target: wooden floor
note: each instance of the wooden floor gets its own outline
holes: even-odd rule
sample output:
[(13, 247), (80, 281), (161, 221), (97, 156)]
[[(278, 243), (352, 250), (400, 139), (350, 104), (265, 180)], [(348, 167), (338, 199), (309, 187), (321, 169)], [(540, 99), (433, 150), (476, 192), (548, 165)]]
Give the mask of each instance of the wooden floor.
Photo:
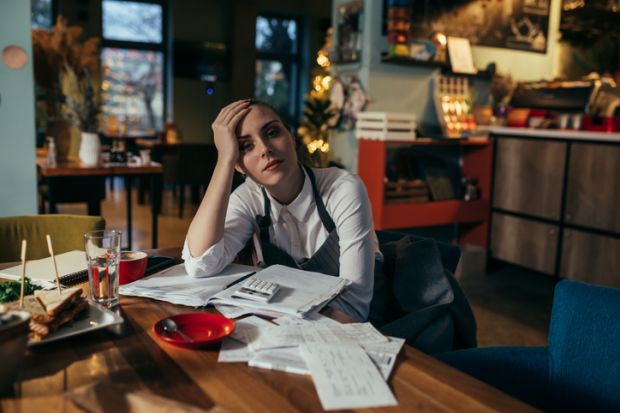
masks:
[[(485, 274), (461, 278), (461, 282), (472, 305), (478, 325), (478, 338), (480, 346), (512, 345), (545, 345), (549, 321), (553, 288), (554, 284), (552, 280), (540, 275), (506, 266)], [(172, 191), (166, 189), (163, 200), (162, 212), (159, 218), (158, 247), (174, 247), (182, 245), (189, 224), (197, 207), (189, 201), (190, 195), (188, 190), (182, 219), (178, 217), (178, 199), (172, 196)], [(126, 230), (125, 192), (122, 185), (122, 180), (116, 179), (113, 192), (109, 190), (106, 199), (102, 205), (102, 215), (106, 220), (108, 229)], [(150, 218), (150, 205), (137, 205), (135, 193), (133, 198), (133, 249), (145, 249), (151, 247)], [(86, 214), (86, 206), (79, 204), (59, 205), (59, 212), (64, 213)]]

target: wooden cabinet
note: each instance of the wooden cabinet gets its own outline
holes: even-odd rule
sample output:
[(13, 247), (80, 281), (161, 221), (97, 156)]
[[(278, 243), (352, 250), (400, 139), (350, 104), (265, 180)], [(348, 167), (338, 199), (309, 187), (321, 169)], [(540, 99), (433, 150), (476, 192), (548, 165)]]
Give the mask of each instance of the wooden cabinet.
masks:
[(611, 286), (620, 287), (620, 214), (618, 210), (620, 203), (620, 140), (615, 137), (615, 142), (605, 141), (604, 136), (597, 140), (580, 136), (581, 132), (563, 135), (561, 131), (541, 131), (541, 137), (507, 135), (495, 134), (496, 145), (491, 226), (491, 257), (538, 271), (545, 274)]
[(564, 234), (560, 276), (571, 279), (620, 288), (620, 239), (573, 229), (565, 229)]
[[(392, 229), (435, 226), (453, 224), (459, 224), (458, 242), (488, 247), (488, 224), (489, 220), (492, 158), (492, 147), (490, 141), (426, 140), (417, 140), (412, 143), (359, 139), (358, 174), (366, 186), (372, 207), (374, 225), (376, 229)], [(460, 157), (459, 162), (462, 174), (477, 179), (480, 192), (480, 199), (469, 201), (457, 199), (419, 203), (407, 202), (386, 202), (385, 196), (387, 152), (389, 148), (431, 147), (448, 150), (456, 149)]]
[(558, 231), (557, 226), (499, 213), (494, 213), (492, 217), (492, 232), (491, 249), (493, 257), (550, 275), (555, 274), (555, 260), (558, 243)]
[(493, 197), (493, 207), (531, 215), (543, 218), (556, 219), (560, 218), (563, 175), (566, 152), (566, 143), (513, 138), (503, 138), (498, 140), (496, 151), (496, 164)]
[(568, 176), (565, 221), (572, 224), (608, 231), (620, 232), (620, 215), (618, 211), (620, 207), (620, 146), (614, 145), (582, 143), (572, 144)]

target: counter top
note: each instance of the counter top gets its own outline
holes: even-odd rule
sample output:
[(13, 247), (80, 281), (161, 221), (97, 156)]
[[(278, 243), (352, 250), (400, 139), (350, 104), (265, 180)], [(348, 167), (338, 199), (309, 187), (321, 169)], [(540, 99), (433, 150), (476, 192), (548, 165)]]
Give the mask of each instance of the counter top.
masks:
[(534, 137), (550, 139), (572, 140), (585, 141), (616, 142), (620, 142), (620, 132), (612, 133), (591, 131), (575, 130), (545, 129), (510, 127), (488, 126), (480, 126), (477, 132), (488, 132), (494, 135), (503, 135), (529, 137)]

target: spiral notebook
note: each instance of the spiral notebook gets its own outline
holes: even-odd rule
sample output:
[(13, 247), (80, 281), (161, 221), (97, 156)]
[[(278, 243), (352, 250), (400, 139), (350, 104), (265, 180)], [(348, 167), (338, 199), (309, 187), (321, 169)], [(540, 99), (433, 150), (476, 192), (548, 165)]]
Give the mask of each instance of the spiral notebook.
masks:
[[(68, 252), (56, 255), (56, 262), (61, 284), (66, 285), (73, 284), (88, 279), (87, 263), (84, 251), (74, 250)], [(35, 284), (40, 284), (46, 282), (50, 282), (55, 284), (55, 274), (51, 257), (37, 260), (30, 260), (26, 262), (26, 277), (30, 278)], [(21, 280), (22, 266), (18, 265), (16, 266), (0, 270), (0, 278), (15, 280)]]

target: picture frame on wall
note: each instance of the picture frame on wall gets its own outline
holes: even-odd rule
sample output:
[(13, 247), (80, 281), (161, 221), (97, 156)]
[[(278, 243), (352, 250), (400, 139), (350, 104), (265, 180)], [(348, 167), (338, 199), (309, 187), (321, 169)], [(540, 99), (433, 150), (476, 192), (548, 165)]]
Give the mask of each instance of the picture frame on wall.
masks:
[(471, 45), (494, 47), (541, 53), (547, 52), (550, 5), (552, 0), (474, 0), (467, 2), (434, 2), (411, 0), (413, 5), (412, 10), (412, 37), (417, 38), (431, 39), (434, 34), (439, 32), (452, 37), (460, 37), (468, 39)]

